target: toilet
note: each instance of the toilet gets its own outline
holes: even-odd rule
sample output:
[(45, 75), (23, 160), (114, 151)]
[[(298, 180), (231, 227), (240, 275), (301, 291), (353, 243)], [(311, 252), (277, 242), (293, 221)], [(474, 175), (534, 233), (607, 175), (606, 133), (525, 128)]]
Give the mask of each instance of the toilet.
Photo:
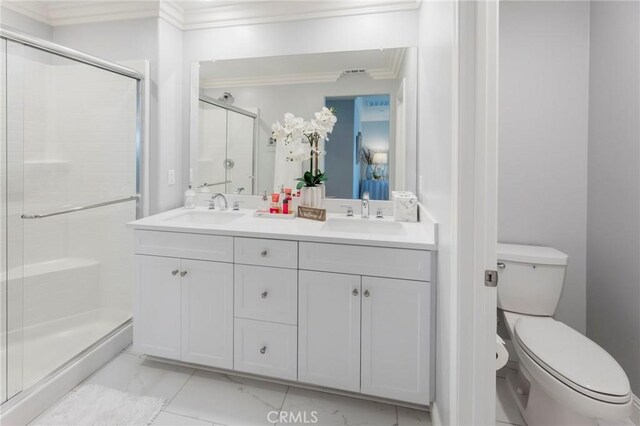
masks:
[(498, 244), (498, 305), (511, 338), (518, 362), (518, 373), (507, 375), (507, 382), (522, 415), (529, 426), (569, 425), (573, 426), (590, 425), (625, 424), (632, 411), (632, 395), (628, 378), (618, 363), (601, 347), (580, 333), (552, 318), (561, 294), (568, 256), (554, 248), (508, 244)]

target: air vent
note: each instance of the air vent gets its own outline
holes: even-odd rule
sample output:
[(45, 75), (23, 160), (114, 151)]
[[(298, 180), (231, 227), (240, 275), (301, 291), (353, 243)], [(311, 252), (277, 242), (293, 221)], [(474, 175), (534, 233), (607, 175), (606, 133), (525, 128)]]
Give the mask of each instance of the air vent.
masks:
[(374, 100), (370, 101), (366, 101), (364, 105), (368, 108), (387, 107), (389, 106), (389, 101), (387, 100)]
[(366, 73), (366, 69), (349, 69), (342, 72), (345, 74), (359, 74)]

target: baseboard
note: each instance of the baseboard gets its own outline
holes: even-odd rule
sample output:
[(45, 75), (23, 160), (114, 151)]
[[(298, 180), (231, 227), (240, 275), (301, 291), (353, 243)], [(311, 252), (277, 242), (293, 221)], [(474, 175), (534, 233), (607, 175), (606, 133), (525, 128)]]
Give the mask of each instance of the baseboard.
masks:
[(632, 414), (630, 418), (633, 423), (637, 426), (640, 426), (640, 399), (637, 395), (633, 395), (633, 410)]
[(431, 425), (434, 426), (445, 426), (442, 420), (438, 407), (438, 406), (435, 402), (431, 404), (430, 415), (431, 413)]

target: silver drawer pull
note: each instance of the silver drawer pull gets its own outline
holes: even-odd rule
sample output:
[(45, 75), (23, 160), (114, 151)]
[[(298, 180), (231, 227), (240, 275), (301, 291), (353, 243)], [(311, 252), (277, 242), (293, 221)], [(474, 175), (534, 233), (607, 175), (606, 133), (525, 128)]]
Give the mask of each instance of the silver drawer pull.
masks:
[(261, 254), (261, 257), (266, 257), (268, 253), (268, 251), (267, 250), (263, 250), (260, 254)]
[(365, 297), (369, 297), (370, 296), (370, 292), (369, 290), (365, 290), (363, 293), (363, 294)]
[(261, 298), (266, 299), (268, 295), (268, 293), (269, 292), (265, 291), (261, 293)]
[(264, 346), (260, 348), (260, 352), (261, 354), (265, 354), (267, 350), (267, 348), (268, 347)]
[(179, 273), (179, 270), (176, 269), (176, 270), (171, 271), (171, 273), (174, 277), (175, 276)]
[(352, 293), (354, 297), (355, 296), (358, 296), (359, 292), (358, 293), (358, 289), (353, 289)]
[(183, 277), (187, 275), (187, 271), (182, 271), (181, 273), (180, 271), (180, 276)]
[(501, 269), (505, 269), (506, 267), (505, 263), (501, 262), (498, 262), (497, 265), (498, 268)]

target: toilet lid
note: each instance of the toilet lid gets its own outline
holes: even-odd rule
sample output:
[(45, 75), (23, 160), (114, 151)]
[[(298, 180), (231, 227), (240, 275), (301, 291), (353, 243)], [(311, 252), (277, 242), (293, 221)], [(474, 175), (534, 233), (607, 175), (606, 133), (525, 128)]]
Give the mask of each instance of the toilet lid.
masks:
[(549, 317), (522, 317), (515, 324), (515, 334), (518, 342), (524, 351), (545, 370), (564, 383), (577, 391), (596, 399), (608, 402), (619, 403), (627, 402), (630, 397), (630, 385), (626, 375), (620, 366), (604, 349), (588, 338), (564, 324)]

